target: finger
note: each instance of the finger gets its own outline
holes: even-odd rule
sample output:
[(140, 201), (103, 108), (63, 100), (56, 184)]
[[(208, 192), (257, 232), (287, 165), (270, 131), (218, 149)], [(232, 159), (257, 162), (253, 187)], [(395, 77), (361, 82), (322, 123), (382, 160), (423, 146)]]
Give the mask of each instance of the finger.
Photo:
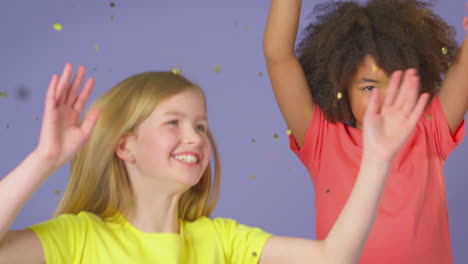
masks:
[(425, 109), (429, 98), (429, 94), (425, 93), (424, 93), (420, 95), (418, 101), (416, 105), (410, 114), (408, 118), (410, 123), (410, 125), (415, 126), (420, 119)]
[(45, 104), (45, 113), (43, 114), (46, 114), (50, 112), (55, 108), (56, 104), (55, 96), (57, 84), (58, 82), (58, 76), (57, 74), (53, 74), (51, 79), (46, 93)]
[(379, 92), (377, 89), (373, 89), (372, 92), (371, 97), (368, 104), (364, 117), (364, 121), (374, 116), (378, 115), (380, 111), (380, 107)]
[(71, 87), (68, 92), (65, 99), (65, 103), (70, 104), (72, 104), (75, 100), (77, 96), (78, 91), (82, 83), (86, 73), (86, 70), (84, 66), (79, 66), (78, 70), (71, 84)]
[[(401, 83), (400, 86), (394, 105), (399, 109), (405, 110), (406, 109), (408, 108), (408, 104), (411, 104), (408, 102), (408, 98), (413, 98), (410, 96), (416, 89), (420, 88), (418, 86), (419, 78), (417, 74), (415, 69), (409, 69), (407, 70), (406, 70)], [(411, 108), (412, 110), (414, 105), (410, 107), (409, 108), (411, 112)], [(406, 104), (406, 108), (405, 107)]]
[(93, 88), (94, 84), (94, 80), (93, 78), (89, 78), (86, 82), (82, 90), (76, 99), (72, 106), (77, 112), (81, 112)]
[(66, 63), (63, 71), (59, 81), (57, 89), (55, 94), (55, 98), (58, 103), (62, 103), (65, 101), (64, 98), (67, 93), (67, 91), (69, 88), (69, 82), (72, 72), (73, 68), (71, 64), (70, 63)]
[(410, 69), (412, 70), (408, 70), (402, 83), (398, 97), (397, 97), (395, 105), (402, 110), (405, 116), (409, 115), (414, 108), (415, 107), (419, 92), (419, 77), (415, 69)]
[(94, 108), (90, 110), (84, 119), (81, 125), (81, 129), (86, 139), (88, 139), (92, 132), (98, 119), (100, 114), (100, 110), (96, 108)]
[(383, 107), (392, 105), (394, 102), (397, 93), (399, 88), (400, 83), (403, 73), (402, 71), (396, 71), (391, 74), (387, 90), (385, 93), (384, 102)]

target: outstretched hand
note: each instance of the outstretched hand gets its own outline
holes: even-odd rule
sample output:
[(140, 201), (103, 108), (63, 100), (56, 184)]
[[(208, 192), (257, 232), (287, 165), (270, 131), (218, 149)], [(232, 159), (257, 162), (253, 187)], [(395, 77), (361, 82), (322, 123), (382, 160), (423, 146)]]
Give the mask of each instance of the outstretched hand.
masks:
[(363, 121), (363, 130), (364, 152), (374, 156), (388, 160), (392, 159), (413, 132), (426, 106), (429, 97), (428, 93), (419, 95), (419, 77), (415, 69), (409, 69), (404, 73), (401, 71), (394, 72), (391, 77), (383, 102), (380, 102), (378, 90), (374, 90), (365, 114)]
[(40, 139), (37, 147), (35, 151), (44, 159), (51, 162), (52, 166), (59, 167), (71, 159), (81, 148), (85, 144), (91, 133), (95, 125), (99, 115), (99, 109), (93, 109), (87, 114), (80, 127), (79, 122), (79, 117), (94, 85), (94, 80), (89, 77), (80, 92), (86, 71), (84, 66), (80, 66), (74, 79), (70, 82), (73, 70), (72, 65), (67, 63), (61, 76), (53, 75), (48, 88), (45, 103)]

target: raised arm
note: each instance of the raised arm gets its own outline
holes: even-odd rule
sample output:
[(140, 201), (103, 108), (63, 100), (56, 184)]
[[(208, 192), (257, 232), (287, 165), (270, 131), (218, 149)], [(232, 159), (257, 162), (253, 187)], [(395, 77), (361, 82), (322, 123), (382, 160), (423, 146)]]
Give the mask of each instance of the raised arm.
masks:
[(301, 6), (301, 0), (272, 0), (268, 19), (265, 30), (263, 48), (271, 84), (278, 104), (281, 112), (288, 126), (292, 131), (299, 147), (303, 146), (305, 135), (313, 114), (314, 108), (311, 94), (309, 90), (305, 75), (301, 66), (294, 52), (294, 47), (298, 30)]
[(79, 91), (85, 75), (85, 67), (80, 67), (74, 80), (70, 83), (72, 72), (72, 66), (67, 64), (61, 77), (54, 74), (50, 83), (47, 93), (40, 137), (38, 145), (30, 155), (10, 173), (0, 181), (0, 230), (0, 263), (45, 263), (42, 247), (38, 238), (31, 230), (9, 231), (11, 225), (25, 204), (39, 187), (54, 171), (72, 158), (84, 144), (88, 138), (97, 120), (99, 114), (98, 110), (92, 110), (86, 117), (81, 126), (77, 126), (80, 114), (91, 91), (94, 83), (93, 79), (88, 80), (81, 91)]
[(378, 102), (378, 92), (374, 91), (363, 121), (363, 135), (364, 145), (362, 161), (359, 173), (351, 194), (345, 206), (325, 240), (319, 241), (287, 237), (272, 237), (267, 241), (259, 263), (265, 264), (288, 263), (331, 263), (335, 264), (357, 263), (364, 247), (376, 216), (387, 177), (391, 168), (392, 161), (394, 156), (412, 133), (418, 121), (422, 114), (429, 96), (425, 93), (418, 98), (418, 89), (419, 78), (415, 70), (408, 70), (399, 88), (399, 84), (402, 77), (402, 72), (397, 72), (393, 74), (383, 103)]
[[(461, 48), (454, 61), (450, 67), (442, 84), (439, 96), (446, 119), (451, 132), (454, 132), (464, 118), (465, 113), (468, 109), (468, 35), (466, 34)], [(468, 34), (468, 16), (465, 16), (463, 22), (464, 29)], [(468, 12), (468, 2), (465, 4)]]

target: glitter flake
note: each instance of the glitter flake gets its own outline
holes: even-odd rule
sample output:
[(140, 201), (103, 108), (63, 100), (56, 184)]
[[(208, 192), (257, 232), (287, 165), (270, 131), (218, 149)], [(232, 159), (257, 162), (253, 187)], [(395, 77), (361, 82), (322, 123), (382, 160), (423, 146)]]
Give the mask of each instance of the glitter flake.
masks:
[(179, 76), (182, 72), (182, 70), (178, 68), (174, 67), (173, 67), (171, 71), (172, 71), (173, 74), (178, 74)]
[(55, 30), (59, 32), (62, 31), (63, 27), (62, 24), (58, 23), (57, 23), (53, 24), (54, 31)]
[(343, 93), (339, 92), (337, 94), (337, 99), (340, 100), (342, 98), (342, 94)]
[(445, 47), (444, 46), (441, 50), (441, 51), (443, 55), (447, 55), (448, 53), (448, 49)]

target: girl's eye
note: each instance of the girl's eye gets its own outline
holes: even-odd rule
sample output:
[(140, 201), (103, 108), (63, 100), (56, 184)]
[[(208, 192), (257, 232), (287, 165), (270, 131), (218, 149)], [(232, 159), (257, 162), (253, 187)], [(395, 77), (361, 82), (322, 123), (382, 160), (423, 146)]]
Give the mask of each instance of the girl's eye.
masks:
[(167, 124), (174, 125), (178, 125), (178, 120), (172, 120), (167, 123)]
[(207, 131), (207, 127), (204, 125), (197, 125), (197, 130), (204, 132), (206, 132)]
[(370, 91), (374, 89), (376, 87), (372, 86), (365, 86), (367, 87), (363, 87), (362, 90), (366, 91)]

